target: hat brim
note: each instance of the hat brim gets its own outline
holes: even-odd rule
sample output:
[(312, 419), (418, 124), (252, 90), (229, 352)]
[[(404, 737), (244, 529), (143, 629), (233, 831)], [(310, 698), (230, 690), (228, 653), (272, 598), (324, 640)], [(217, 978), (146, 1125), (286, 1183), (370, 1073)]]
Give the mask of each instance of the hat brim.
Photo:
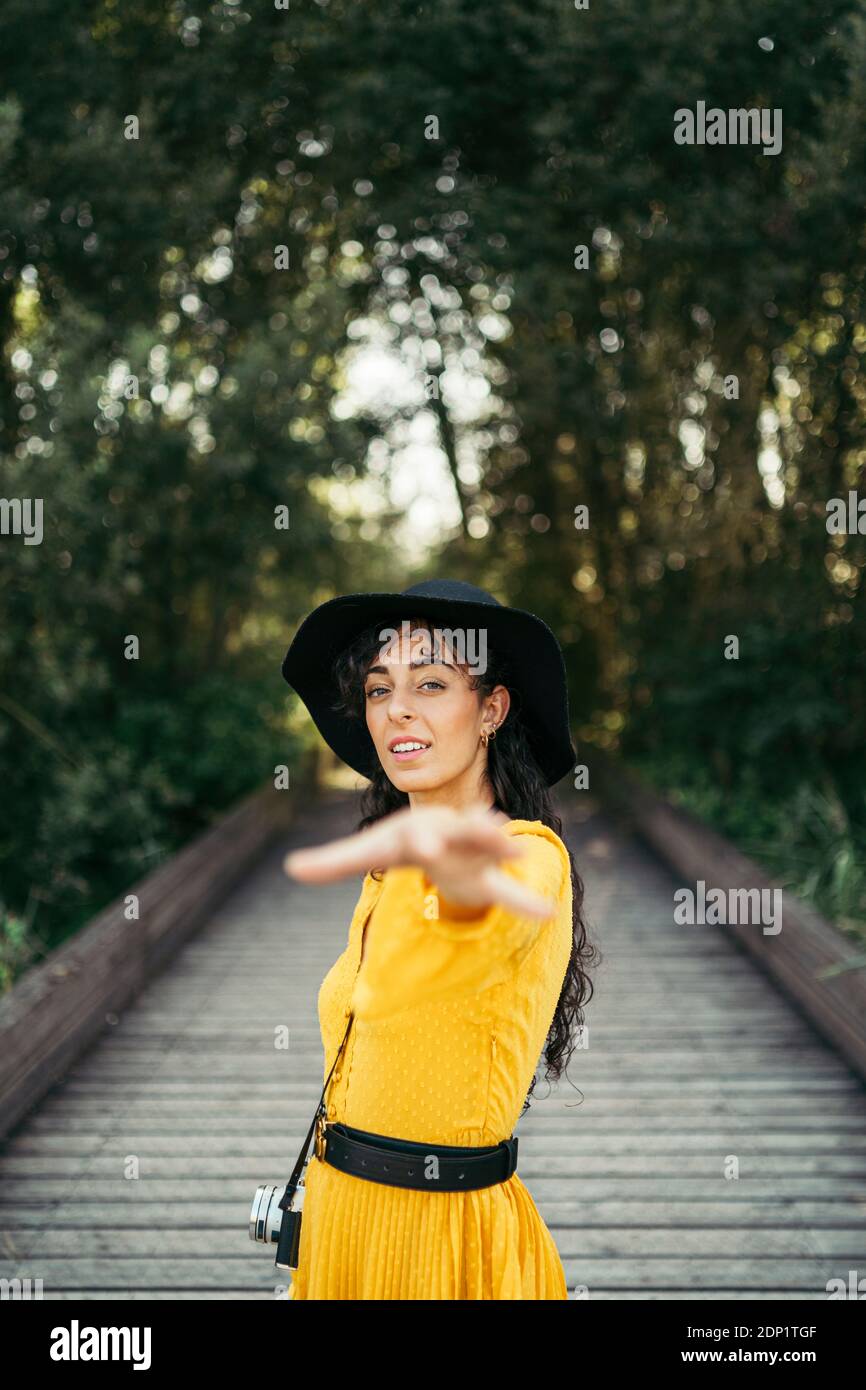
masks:
[(331, 708), (339, 693), (334, 674), (335, 661), (354, 638), (377, 617), (396, 622), (414, 615), (442, 620), (442, 626), (486, 629), (490, 648), (504, 650), (520, 705), (519, 712), (532, 752), (549, 786), (557, 783), (572, 769), (577, 757), (570, 738), (566, 673), (560, 647), (550, 628), (534, 614), (501, 605), (401, 593), (371, 593), (336, 597), (319, 606), (302, 622), (282, 662), (282, 676), (305, 704), (320, 734), (340, 759), (364, 777), (370, 778), (381, 764), (365, 724)]

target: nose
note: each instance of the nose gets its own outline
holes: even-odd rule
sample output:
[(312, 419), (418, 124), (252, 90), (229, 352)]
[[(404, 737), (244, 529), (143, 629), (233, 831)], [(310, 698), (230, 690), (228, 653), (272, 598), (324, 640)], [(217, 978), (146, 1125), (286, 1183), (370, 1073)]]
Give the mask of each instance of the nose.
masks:
[(402, 689), (395, 683), (391, 696), (388, 702), (388, 712), (389, 720), (396, 723), (404, 723), (411, 720), (416, 716), (412, 701), (410, 689)]
[(395, 694), (389, 702), (388, 714), (390, 719), (394, 722), (405, 722), (414, 718), (414, 712), (403, 698), (395, 693)]
[(409, 700), (395, 690), (388, 702), (388, 726), (385, 731), (385, 739), (393, 738), (394, 734), (412, 734), (416, 724), (416, 715)]

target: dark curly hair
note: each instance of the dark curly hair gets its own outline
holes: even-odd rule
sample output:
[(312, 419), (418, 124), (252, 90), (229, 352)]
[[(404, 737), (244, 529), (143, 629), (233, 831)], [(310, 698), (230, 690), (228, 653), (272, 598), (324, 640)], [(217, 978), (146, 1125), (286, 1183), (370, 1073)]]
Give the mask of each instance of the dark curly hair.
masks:
[[(497, 807), (512, 819), (538, 820), (562, 838), (562, 820), (554, 812), (549, 787), (533, 755), (520, 714), (520, 697), (510, 680), (510, 671), (506, 657), (487, 649), (485, 673), (467, 672), (469, 685), (486, 696), (499, 684), (508, 688), (512, 699), (508, 714), (488, 746), (487, 776)], [(588, 971), (601, 958), (589, 941), (583, 913), (584, 888), (569, 846), (565, 845), (569, 857), (573, 900), (573, 930), (570, 957), (542, 1056), (546, 1064), (545, 1081), (557, 1080), (565, 1071), (576, 1046), (575, 1035), (584, 1023), (584, 1007), (592, 997), (593, 987)], [(332, 708), (366, 723), (364, 690), (367, 670), (382, 648), (382, 631), (397, 626), (392, 615), (365, 628), (337, 657), (334, 670), (340, 696)], [(409, 796), (395, 787), (379, 764), (361, 798), (358, 831), (409, 805)], [(411, 631), (421, 628), (433, 633), (433, 625), (428, 617), (409, 619)], [(525, 1113), (538, 1077), (535, 1073), (521, 1113)], [(382, 870), (373, 870), (377, 878)]]

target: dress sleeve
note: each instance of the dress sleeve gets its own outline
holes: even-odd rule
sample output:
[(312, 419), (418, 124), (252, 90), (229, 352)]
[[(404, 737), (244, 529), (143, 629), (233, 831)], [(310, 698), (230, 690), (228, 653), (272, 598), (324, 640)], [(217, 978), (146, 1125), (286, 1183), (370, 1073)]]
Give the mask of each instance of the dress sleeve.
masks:
[[(436, 887), (419, 866), (387, 869), (381, 893), (368, 925), (364, 958), (355, 982), (351, 1005), (357, 1019), (383, 1017), (437, 996), (474, 994), (503, 981), (533, 945), (540, 930), (555, 920), (526, 917), (501, 904), (491, 904), (480, 916), (464, 919), (442, 915)], [(531, 833), (513, 836), (525, 850), (521, 857), (501, 862), (501, 870), (561, 906), (570, 881), (570, 865), (564, 844), (551, 834), (551, 838)]]

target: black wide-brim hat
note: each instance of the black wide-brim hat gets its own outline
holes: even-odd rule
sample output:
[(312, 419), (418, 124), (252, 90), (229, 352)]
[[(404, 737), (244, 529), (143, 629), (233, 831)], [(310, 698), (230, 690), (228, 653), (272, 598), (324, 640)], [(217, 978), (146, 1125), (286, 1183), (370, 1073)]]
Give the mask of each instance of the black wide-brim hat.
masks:
[(334, 673), (335, 660), (365, 627), (379, 618), (397, 624), (404, 618), (425, 617), (446, 629), (485, 628), (490, 649), (506, 657), (509, 673), (508, 688), (517, 698), (506, 719), (520, 718), (534, 756), (549, 786), (557, 783), (574, 765), (577, 757), (570, 738), (566, 671), (558, 640), (542, 619), (529, 612), (503, 605), (488, 592), (463, 581), (438, 579), (421, 582), (399, 593), (363, 593), (337, 597), (318, 606), (301, 624), (282, 663), (282, 674), (307, 707), (319, 732), (338, 757), (363, 776), (369, 779), (381, 764), (365, 723), (332, 708), (340, 696)]

